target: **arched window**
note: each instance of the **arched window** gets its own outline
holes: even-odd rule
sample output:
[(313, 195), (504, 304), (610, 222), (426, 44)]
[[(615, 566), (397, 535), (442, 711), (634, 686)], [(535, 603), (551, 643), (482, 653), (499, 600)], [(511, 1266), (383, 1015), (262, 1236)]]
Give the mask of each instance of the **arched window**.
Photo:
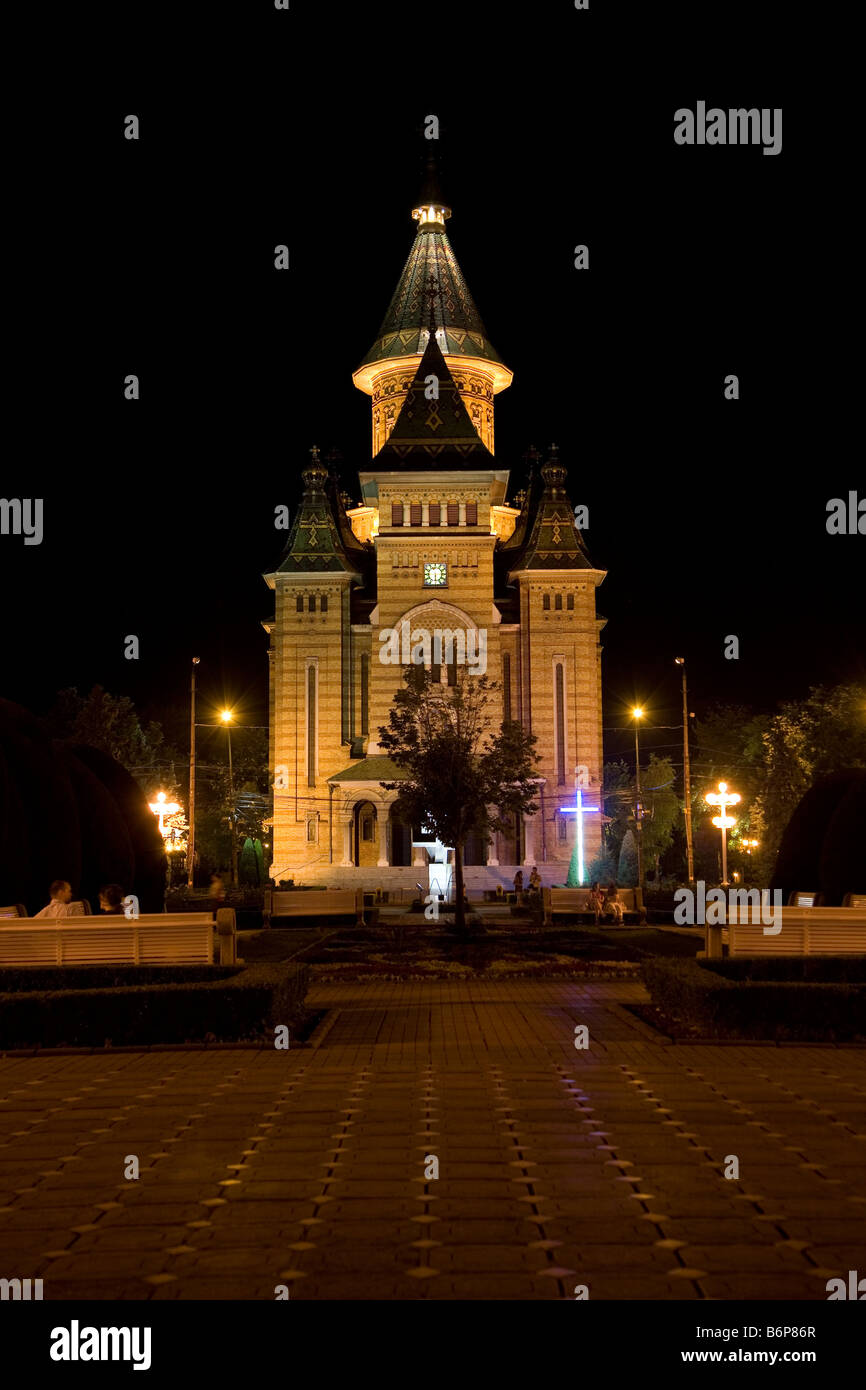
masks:
[(556, 761), (557, 785), (564, 786), (566, 782), (565, 767), (565, 717), (564, 694), (564, 673), (562, 663), (557, 663), (555, 668)]
[(478, 523), (477, 516), (478, 509), (477, 502), (466, 502), (466, 525), (475, 527)]
[(447, 504), (447, 526), (455, 526), (459, 524), (459, 505), (456, 501), (454, 502), (449, 501)]
[(502, 658), (503, 715), (504, 721), (510, 721), (512, 717), (511, 708), (511, 654), (505, 653)]
[(392, 526), (403, 526), (403, 502), (392, 502)]
[(441, 523), (441, 507), (439, 502), (429, 502), (429, 525), (439, 527)]

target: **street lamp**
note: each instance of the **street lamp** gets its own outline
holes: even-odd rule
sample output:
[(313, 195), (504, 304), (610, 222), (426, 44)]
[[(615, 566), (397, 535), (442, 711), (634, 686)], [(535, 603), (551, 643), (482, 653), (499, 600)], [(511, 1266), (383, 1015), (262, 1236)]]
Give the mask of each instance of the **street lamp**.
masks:
[(227, 708), (220, 712), (220, 718), (226, 728), (228, 741), (229, 787), (231, 835), (231, 865), (232, 885), (237, 886), (237, 852), (235, 818), (231, 740), (231, 723), (234, 719), (233, 712)]
[(190, 705), (190, 780), (189, 803), (189, 820), (187, 861), (188, 887), (193, 889), (194, 883), (195, 841), (195, 828), (194, 824), (195, 806), (195, 683), (195, 668), (200, 662), (200, 658), (194, 656), (192, 663)]
[(642, 826), (639, 751), (639, 721), (643, 716), (643, 711), (641, 707), (636, 707), (631, 711), (635, 721), (636, 792), (636, 814), (638, 869), (638, 888), (643, 890)]
[(722, 887), (728, 887), (727, 870), (727, 852), (726, 839), (727, 829), (733, 827), (736, 823), (736, 819), (726, 814), (726, 807), (739, 803), (741, 799), (739, 794), (732, 792), (728, 792), (727, 783), (720, 781), (718, 785), (718, 793), (709, 793), (705, 795), (705, 799), (709, 804), (720, 808), (720, 815), (712, 817), (712, 823), (722, 831)]
[(677, 657), (674, 662), (682, 668), (683, 727), (684, 783), (684, 807), (687, 853), (687, 872), (689, 884), (694, 881), (694, 866), (689, 753), (687, 688), (685, 658)]

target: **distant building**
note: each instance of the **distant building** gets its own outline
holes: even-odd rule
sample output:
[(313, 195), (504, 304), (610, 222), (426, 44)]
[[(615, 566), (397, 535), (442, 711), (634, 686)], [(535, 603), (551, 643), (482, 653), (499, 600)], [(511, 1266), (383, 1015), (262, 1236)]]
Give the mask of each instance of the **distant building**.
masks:
[[(445, 231), (449, 214), (431, 169), (413, 214), (418, 224), (414, 244), (374, 345), (352, 378), (372, 398), (373, 458), (360, 476), (361, 505), (340, 494), (336, 471), (314, 451), (303, 473), (304, 495), (278, 567), (264, 577), (275, 596), (275, 617), (263, 624), (270, 635), (270, 765), (274, 772), (273, 877), (304, 883), (404, 887), (441, 875), (430, 860), (448, 858), (448, 850), (391, 814), (395, 795), (380, 784), (400, 775), (376, 742), (402, 678), (407, 646), (430, 634), (432, 656), (415, 649), (448, 683), (463, 659), (501, 683), (501, 716), (517, 720), (538, 737), (540, 811), (489, 843), (466, 845), (466, 879), (469, 889), (510, 884), (517, 866), (538, 864), (544, 882), (564, 882), (575, 841), (575, 785), (580, 766), (584, 806), (600, 807), (602, 755), (600, 620), (594, 594), (606, 575), (593, 567), (575, 522), (563, 465), (553, 445), (544, 463), (532, 450), (527, 490), (509, 501), (509, 471), (494, 458), (494, 398), (513, 378), (490, 343)], [(601, 815), (583, 818), (586, 863), (600, 848)]]

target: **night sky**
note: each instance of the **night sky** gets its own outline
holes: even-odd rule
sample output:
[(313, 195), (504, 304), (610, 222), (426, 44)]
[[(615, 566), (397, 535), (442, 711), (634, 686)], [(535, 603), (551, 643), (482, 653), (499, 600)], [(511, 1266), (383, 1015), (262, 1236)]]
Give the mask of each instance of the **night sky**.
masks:
[[(692, 710), (719, 699), (769, 709), (817, 684), (864, 677), (863, 537), (826, 534), (826, 503), (865, 482), (835, 423), (850, 388), (823, 323), (847, 244), (836, 226), (817, 128), (776, 84), (777, 64), (751, 42), (728, 64), (716, 50), (641, 64), (645, 40), (667, 52), (656, 6), (632, 25), (626, 58), (612, 41), (615, 17), (552, 6), (543, 21), (478, 7), (477, 28), (434, 23), (432, 39), (414, 20), (373, 42), (368, 15), (342, 14), (339, 71), (330, 58), (328, 7), (293, 5), (289, 16), (262, 12), (219, 39), (221, 60), (170, 52), (159, 65), (130, 60), (67, 110), (61, 144), (45, 145), (40, 200), (22, 210), (18, 262), (34, 292), (7, 383), (23, 446), (3, 468), (0, 496), (45, 498), (45, 538), (39, 547), (1, 536), (3, 695), (42, 713), (65, 685), (129, 694), (144, 717), (163, 718), (187, 701), (190, 656), (200, 655), (201, 718), (226, 700), (253, 724), (267, 722), (266, 617), (272, 597), (260, 577), (280, 556), (274, 505), (295, 506), (310, 445), (341, 450), (344, 487), (358, 498), (357, 471), (370, 463), (370, 404), (350, 376), (372, 343), (412, 243), (427, 113), (440, 116), (443, 193), (454, 211), (446, 229), (493, 344), (516, 375), (496, 404), (496, 459), (520, 488), (525, 450), (556, 443), (569, 470), (571, 501), (590, 507), (585, 540), (594, 563), (609, 573), (597, 596), (604, 629), (605, 729), (622, 726), (636, 697), (659, 726), (680, 718), (677, 654), (687, 656)], [(783, 150), (676, 146), (673, 111), (701, 100), (720, 106), (784, 107)], [(485, 59), (486, 35), (504, 26), (509, 44), (496, 61)], [(138, 144), (123, 139), (123, 117), (134, 111), (143, 125)], [(126, 373), (141, 376), (142, 400), (123, 400)], [(290, 245), (291, 270), (273, 270), (275, 244)], [(573, 269), (575, 244), (589, 244), (590, 271)], [(123, 660), (125, 635), (139, 635), (141, 660)], [(724, 376), (739, 375), (741, 400), (724, 400)], [(723, 659), (726, 635), (740, 637), (740, 660)], [(606, 734), (607, 758), (631, 745)], [(346, 70), (355, 39), (364, 58)]]

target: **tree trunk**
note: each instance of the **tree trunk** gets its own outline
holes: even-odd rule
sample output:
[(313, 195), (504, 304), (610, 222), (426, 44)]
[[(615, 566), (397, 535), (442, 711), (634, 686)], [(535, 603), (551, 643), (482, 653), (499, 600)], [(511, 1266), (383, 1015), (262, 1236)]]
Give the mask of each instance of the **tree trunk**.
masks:
[(455, 886), (455, 926), (458, 931), (466, 931), (466, 921), (464, 905), (463, 849), (462, 844), (456, 844), (455, 849), (454, 876)]

